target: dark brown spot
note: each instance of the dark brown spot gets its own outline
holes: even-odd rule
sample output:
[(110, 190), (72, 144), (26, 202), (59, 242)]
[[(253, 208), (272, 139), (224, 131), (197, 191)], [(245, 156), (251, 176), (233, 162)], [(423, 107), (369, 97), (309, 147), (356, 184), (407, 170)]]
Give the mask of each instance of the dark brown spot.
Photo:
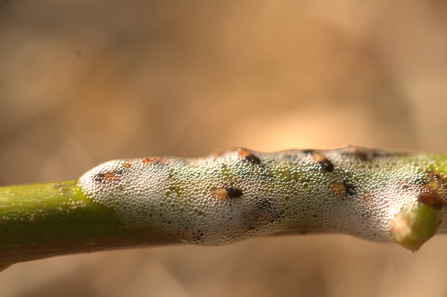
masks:
[(97, 173), (99, 174), (95, 174), (93, 177), (94, 181), (99, 182), (103, 182), (105, 177), (106, 176), (102, 173)]
[(445, 202), (437, 193), (438, 192), (431, 191), (433, 192), (426, 192), (419, 194), (417, 198), (418, 202), (420, 202), (424, 204), (432, 207), (436, 209), (440, 209), (444, 207), (445, 207), (446, 203)]
[(303, 153), (308, 154), (312, 154), (316, 151), (313, 149), (308, 149), (306, 150), (302, 150)]
[(254, 164), (259, 165), (261, 162), (259, 158), (252, 154), (252, 155), (246, 157), (246, 161), (247, 159), (250, 163)]
[(236, 198), (242, 196), (242, 191), (239, 189), (231, 187), (227, 187), (229, 188), (226, 188), (227, 194), (228, 192), (228, 197), (231, 198)]
[(3, 232), (8, 232), (8, 229), (3, 229)]
[(328, 160), (324, 160), (324, 161), (319, 162), (323, 170), (327, 171), (328, 172), (332, 172), (334, 169), (334, 167), (332, 163)]
[(316, 152), (315, 151), (312, 155), (313, 158), (315, 162), (319, 163), (321, 167), (324, 171), (331, 172), (334, 170), (334, 166), (330, 160), (325, 156), (320, 153)]
[(246, 160), (253, 164), (257, 165), (261, 163), (260, 159), (247, 150), (242, 148), (239, 148), (238, 151), (238, 155), (242, 157)]

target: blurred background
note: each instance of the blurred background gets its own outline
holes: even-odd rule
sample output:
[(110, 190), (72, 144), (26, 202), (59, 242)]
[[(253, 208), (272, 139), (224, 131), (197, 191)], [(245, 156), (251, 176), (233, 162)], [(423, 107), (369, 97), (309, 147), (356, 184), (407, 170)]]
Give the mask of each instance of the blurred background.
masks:
[[(199, 157), (218, 149), (242, 146), (261, 151), (271, 151), (295, 148), (333, 148), (353, 144), (364, 146), (429, 151), (447, 151), (447, 134), (442, 130), (447, 124), (447, 2), (443, 0), (314, 0), (162, 1), (112, 0), (40, 1), (0, 0), (0, 185), (75, 179), (94, 166), (111, 159), (164, 155)], [(447, 236), (434, 237), (416, 255), (394, 244), (376, 244), (340, 235), (255, 239), (227, 246), (210, 248), (189, 246), (120, 251), (61, 257), (15, 265), (0, 274), (0, 295), (21, 297), (38, 296), (257, 296), (447, 296)]]

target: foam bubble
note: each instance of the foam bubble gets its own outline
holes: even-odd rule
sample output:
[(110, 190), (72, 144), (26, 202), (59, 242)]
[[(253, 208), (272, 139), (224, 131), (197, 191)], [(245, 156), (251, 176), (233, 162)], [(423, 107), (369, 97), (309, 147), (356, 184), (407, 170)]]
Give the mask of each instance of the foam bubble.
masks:
[(114, 209), (124, 224), (132, 228), (146, 228), (173, 233), (184, 242), (203, 245), (221, 245), (256, 236), (262, 236), (290, 229), (303, 230), (321, 229), (327, 232), (343, 233), (374, 241), (385, 242), (394, 241), (390, 234), (390, 223), (402, 206), (416, 203), (416, 198), (429, 178), (424, 168), (429, 168), (432, 160), (425, 155), (403, 155), (380, 151), (363, 153), (353, 152), (351, 147), (344, 149), (325, 151), (312, 155), (312, 151), (302, 151), (296, 150), (272, 153), (263, 153), (245, 150), (232, 150), (198, 159), (156, 158), (114, 160), (95, 167), (80, 178), (79, 184), (85, 195), (96, 202)]

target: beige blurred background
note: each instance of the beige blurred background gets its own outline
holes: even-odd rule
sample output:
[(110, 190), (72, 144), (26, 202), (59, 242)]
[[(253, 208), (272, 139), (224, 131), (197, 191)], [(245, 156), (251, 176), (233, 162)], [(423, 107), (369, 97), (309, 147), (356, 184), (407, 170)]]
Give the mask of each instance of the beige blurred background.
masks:
[[(110, 159), (162, 155), (193, 157), (205, 155), (216, 149), (240, 145), (264, 152), (294, 148), (333, 148), (349, 144), (410, 150), (447, 151), (447, 135), (443, 130), (447, 125), (447, 2), (443, 0), (386, 0), (204, 1), (118, 1), (114, 0), (38, 1), (0, 1), (0, 185), (74, 179), (95, 165)], [(132, 250), (61, 257), (16, 265), (0, 274), (0, 295), (21, 297), (40, 296), (257, 296), (406, 296), (447, 296), (447, 235), (434, 238), (414, 255), (396, 245), (371, 243), (340, 235), (256, 239), (224, 247), (208, 248), (188, 246)]]

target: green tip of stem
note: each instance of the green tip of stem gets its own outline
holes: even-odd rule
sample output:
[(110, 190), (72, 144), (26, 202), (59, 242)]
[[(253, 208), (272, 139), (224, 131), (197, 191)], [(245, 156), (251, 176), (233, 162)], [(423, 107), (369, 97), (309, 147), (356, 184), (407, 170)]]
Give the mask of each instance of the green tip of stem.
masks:
[(423, 244), (436, 234), (441, 222), (439, 214), (439, 211), (432, 207), (419, 202), (412, 208), (402, 208), (400, 212), (395, 217), (390, 232), (394, 239), (402, 246), (414, 252), (420, 249)]

